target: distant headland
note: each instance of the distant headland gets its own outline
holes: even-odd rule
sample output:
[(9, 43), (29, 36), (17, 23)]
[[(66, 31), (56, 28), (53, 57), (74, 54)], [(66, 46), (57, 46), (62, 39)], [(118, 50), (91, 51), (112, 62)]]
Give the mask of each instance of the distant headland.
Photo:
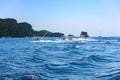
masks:
[(36, 36), (43, 37), (41, 36), (50, 37), (62, 37), (65, 35), (62, 33), (56, 32), (54, 33), (46, 30), (42, 30), (38, 31), (33, 30), (31, 24), (30, 24), (26, 22), (17, 23), (17, 20), (12, 18), (1, 19), (0, 17), (0, 37), (31, 37)]
[[(0, 18), (0, 37), (32, 37), (36, 36), (39, 37), (44, 37), (42, 36), (47, 37), (63, 37), (64, 35), (63, 33), (57, 32), (53, 32), (55, 33), (45, 30), (43, 30), (37, 31), (32, 28), (32, 25), (26, 22), (22, 22), (18, 23), (16, 19), (10, 18), (8, 18), (4, 19)], [(80, 37), (88, 37), (90, 36), (86, 33), (88, 32), (83, 32), (83, 30), (80, 35)], [(70, 35), (68, 36), (73, 36), (71, 35)]]

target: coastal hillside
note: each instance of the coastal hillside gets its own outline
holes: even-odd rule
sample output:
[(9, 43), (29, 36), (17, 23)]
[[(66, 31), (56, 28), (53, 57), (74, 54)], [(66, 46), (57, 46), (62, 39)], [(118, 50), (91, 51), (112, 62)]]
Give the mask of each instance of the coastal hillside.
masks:
[(11, 18), (7, 18), (5, 19), (0, 19), (0, 37), (29, 37), (38, 36), (42, 37), (40, 36), (49, 37), (62, 37), (65, 35), (62, 33), (56, 32), (54, 33), (46, 30), (34, 31), (36, 30), (32, 29), (32, 25), (26, 22), (22, 22), (18, 23), (16, 19)]

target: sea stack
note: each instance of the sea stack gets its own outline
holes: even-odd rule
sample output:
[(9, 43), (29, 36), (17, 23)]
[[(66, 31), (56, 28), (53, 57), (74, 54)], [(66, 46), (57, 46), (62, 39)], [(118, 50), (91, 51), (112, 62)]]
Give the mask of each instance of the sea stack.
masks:
[(88, 37), (90, 36), (86, 33), (88, 32), (81, 31), (80, 36), (81, 37)]

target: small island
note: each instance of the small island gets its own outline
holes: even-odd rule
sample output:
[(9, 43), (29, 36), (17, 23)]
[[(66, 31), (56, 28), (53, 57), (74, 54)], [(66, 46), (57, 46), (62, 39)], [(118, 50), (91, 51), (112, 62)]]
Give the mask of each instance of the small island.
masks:
[(0, 17), (0, 37), (34, 37), (35, 36), (40, 37), (44, 36), (45, 37), (62, 37), (65, 35), (63, 33), (55, 32), (54, 33), (49, 31), (45, 30), (36, 31), (32, 29), (32, 25), (26, 22), (23, 22), (17, 23), (17, 20), (12, 18), (1, 19)]

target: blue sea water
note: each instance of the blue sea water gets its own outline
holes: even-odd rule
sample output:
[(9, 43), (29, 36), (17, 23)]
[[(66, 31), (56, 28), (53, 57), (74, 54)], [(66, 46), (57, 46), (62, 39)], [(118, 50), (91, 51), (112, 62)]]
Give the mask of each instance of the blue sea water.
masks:
[[(76, 41), (72, 42), (55, 42), (55, 40), (59, 40), (59, 38), (43, 38), (46, 40), (50, 40), (54, 42), (31, 42), (35, 39), (33, 38), (0, 38), (0, 80), (120, 80), (120, 37), (102, 37), (100, 40), (102, 40), (102, 43), (101, 41), (95, 42), (80, 42)], [(92, 38), (98, 40), (99, 40), (97, 37)], [(104, 41), (109, 41), (109, 43), (103, 42)]]

